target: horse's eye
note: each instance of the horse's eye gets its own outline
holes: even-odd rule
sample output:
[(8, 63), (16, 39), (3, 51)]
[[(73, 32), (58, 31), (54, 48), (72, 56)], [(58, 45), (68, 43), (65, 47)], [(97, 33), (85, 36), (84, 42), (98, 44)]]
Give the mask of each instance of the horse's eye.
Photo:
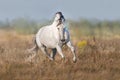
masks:
[(57, 28), (58, 30), (60, 29), (58, 28)]

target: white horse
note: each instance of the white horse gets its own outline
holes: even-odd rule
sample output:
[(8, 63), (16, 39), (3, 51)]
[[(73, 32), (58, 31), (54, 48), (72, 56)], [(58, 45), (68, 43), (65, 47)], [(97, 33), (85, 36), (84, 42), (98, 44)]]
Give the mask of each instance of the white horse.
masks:
[[(67, 44), (68, 47), (72, 49), (71, 50), (73, 54), (74, 57), (73, 58), (74, 63), (76, 60), (75, 50), (70, 41), (70, 37), (69, 32), (64, 26), (63, 22), (65, 21), (64, 17), (61, 12), (57, 12), (53, 23), (51, 25), (40, 28), (36, 35), (35, 40), (36, 45), (31, 49), (29, 50), (32, 51), (36, 51), (40, 48), (43, 53), (51, 60), (54, 60), (54, 58), (56, 54), (57, 51), (61, 56), (63, 60), (65, 58), (63, 53), (62, 50), (62, 46), (65, 44)], [(52, 49), (51, 57), (48, 53), (47, 50), (47, 49), (48, 48)], [(33, 57), (37, 54), (33, 54), (35, 55), (31, 57)]]

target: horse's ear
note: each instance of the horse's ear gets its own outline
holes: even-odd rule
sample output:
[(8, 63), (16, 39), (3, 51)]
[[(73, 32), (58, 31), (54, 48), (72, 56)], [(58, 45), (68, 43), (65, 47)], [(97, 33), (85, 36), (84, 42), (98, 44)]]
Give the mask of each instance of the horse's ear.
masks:
[(56, 12), (56, 14), (58, 14), (62, 15), (62, 12)]

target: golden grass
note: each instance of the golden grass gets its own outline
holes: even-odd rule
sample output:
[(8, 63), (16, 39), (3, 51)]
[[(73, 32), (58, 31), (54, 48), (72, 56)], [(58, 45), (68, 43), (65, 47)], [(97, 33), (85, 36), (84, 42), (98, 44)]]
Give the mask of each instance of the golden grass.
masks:
[[(40, 50), (38, 55), (34, 58), (32, 63), (25, 62), (24, 60), (28, 54), (25, 50), (33, 46), (32, 39), (33, 35), (20, 35), (14, 32), (12, 32), (0, 31), (0, 37), (2, 37), (0, 40), (0, 80), (119, 80), (120, 78), (120, 39), (111, 39), (107, 40), (101, 39), (94, 39), (96, 40), (90, 39), (88, 39), (84, 40), (88, 43), (84, 42), (86, 46), (82, 48), (80, 48), (76, 46), (77, 54), (78, 59), (76, 63), (73, 63), (72, 60), (72, 55), (70, 51), (65, 47), (64, 46), (64, 51), (66, 58), (66, 59), (63, 63), (60, 59), (60, 57), (57, 53), (56, 58), (56, 60), (54, 61), (49, 61), (48, 58), (46, 58), (44, 54), (40, 53), (42, 52)], [(75, 41), (75, 45), (79, 44), (76, 42)], [(77, 41), (79, 42), (79, 40), (75, 40)]]

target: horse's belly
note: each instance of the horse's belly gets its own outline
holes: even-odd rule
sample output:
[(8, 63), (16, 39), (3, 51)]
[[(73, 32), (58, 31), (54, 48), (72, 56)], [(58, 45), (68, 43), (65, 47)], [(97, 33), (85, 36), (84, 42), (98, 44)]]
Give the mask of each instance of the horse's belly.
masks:
[(42, 44), (49, 48), (55, 48), (58, 42), (57, 42), (53, 40), (47, 40), (49, 41), (44, 40), (40, 42), (42, 43)]

